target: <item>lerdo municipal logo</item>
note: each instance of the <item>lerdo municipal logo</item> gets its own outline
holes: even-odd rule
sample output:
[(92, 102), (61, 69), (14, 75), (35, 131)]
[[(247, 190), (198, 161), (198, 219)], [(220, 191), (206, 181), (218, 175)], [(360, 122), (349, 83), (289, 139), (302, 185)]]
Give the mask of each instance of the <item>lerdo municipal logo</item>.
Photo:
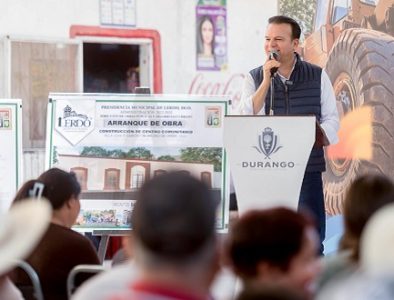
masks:
[(63, 117), (58, 117), (58, 127), (69, 128), (76, 128), (74, 129), (83, 128), (87, 128), (91, 126), (92, 124), (91, 117), (90, 120), (86, 114), (79, 114), (72, 110), (72, 108), (68, 105), (64, 108), (63, 113)]
[(94, 126), (95, 106), (96, 105), (95, 101), (78, 101), (60, 100), (56, 100), (56, 107), (55, 130), (65, 138), (69, 142), (73, 145), (77, 144), (94, 130), (95, 124)]

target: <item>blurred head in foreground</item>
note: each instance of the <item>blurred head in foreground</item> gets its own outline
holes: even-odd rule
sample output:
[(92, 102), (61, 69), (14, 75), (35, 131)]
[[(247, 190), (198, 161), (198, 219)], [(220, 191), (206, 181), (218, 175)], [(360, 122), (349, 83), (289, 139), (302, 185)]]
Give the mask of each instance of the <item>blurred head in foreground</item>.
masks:
[(273, 208), (273, 209), (249, 211), (242, 216), (232, 229), (229, 241), (228, 249), (234, 270), (243, 280), (246, 285), (253, 284), (280, 284), (303, 291), (307, 295), (311, 294), (313, 283), (320, 270), (320, 266), (317, 255), (318, 237), (313, 222), (307, 216), (286, 208)]
[(344, 204), (344, 225), (345, 229), (343, 238), (341, 242), (341, 249), (350, 251), (351, 259), (356, 262), (359, 260), (360, 240), (362, 233), (366, 224), (372, 215), (380, 208), (390, 203), (394, 203), (394, 185), (390, 179), (382, 175), (369, 174), (357, 178), (351, 185), (347, 193)]
[(199, 294), (207, 292), (218, 268), (218, 252), (216, 240), (216, 213), (217, 205), (205, 184), (190, 176), (180, 172), (171, 172), (154, 178), (144, 184), (139, 193), (132, 215), (132, 251), (137, 264), (142, 268), (145, 278), (170, 285), (182, 285), (187, 288), (189, 282), (189, 289)]

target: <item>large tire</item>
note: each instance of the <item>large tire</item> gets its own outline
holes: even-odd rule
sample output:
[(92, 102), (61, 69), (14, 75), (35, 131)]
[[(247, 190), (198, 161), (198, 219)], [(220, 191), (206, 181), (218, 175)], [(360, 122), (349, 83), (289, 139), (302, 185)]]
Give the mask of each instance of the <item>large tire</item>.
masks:
[(326, 70), (334, 87), (338, 109), (340, 117), (360, 106), (364, 105), (371, 106), (373, 115), (372, 129), (373, 139), (372, 148), (373, 156), (370, 161), (356, 159), (327, 160), (327, 170), (324, 176), (324, 189), (327, 213), (333, 215), (342, 213), (342, 208), (345, 194), (352, 181), (359, 175), (367, 173), (379, 173), (394, 177), (394, 120), (393, 116), (394, 106), (394, 38), (384, 33), (365, 29), (350, 29), (344, 31), (334, 45), (326, 66)]

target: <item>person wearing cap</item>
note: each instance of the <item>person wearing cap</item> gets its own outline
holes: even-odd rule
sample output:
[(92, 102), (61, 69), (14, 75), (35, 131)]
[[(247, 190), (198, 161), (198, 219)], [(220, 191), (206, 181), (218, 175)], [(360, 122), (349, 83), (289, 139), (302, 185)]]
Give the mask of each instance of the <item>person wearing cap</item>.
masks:
[[(329, 78), (326, 72), (317, 66), (303, 61), (296, 51), (302, 30), (296, 21), (286, 16), (273, 16), (268, 21), (268, 26), (266, 30), (264, 48), (267, 58), (263, 65), (251, 70), (246, 76), (238, 109), (240, 114), (253, 115), (269, 115), (272, 108), (274, 115), (314, 115), (322, 129), (322, 133), (316, 141), (309, 158), (304, 176), (299, 199), (299, 208), (305, 207), (313, 213), (317, 221), (317, 227), (322, 244), (325, 237), (325, 215), (322, 174), (325, 170), (325, 162), (323, 146), (334, 144), (338, 141), (337, 132), (339, 128), (339, 121), (335, 95)], [(273, 77), (274, 95), (273, 107), (270, 107), (271, 83)], [(320, 252), (323, 252), (323, 245), (321, 244)]]
[(139, 192), (132, 214), (132, 232), (130, 245), (138, 271), (135, 281), (131, 282), (128, 290), (114, 295), (108, 299), (114, 300), (137, 299), (193, 299), (197, 300), (210, 299), (209, 289), (218, 270), (219, 266), (215, 226), (217, 204), (203, 182), (181, 172), (172, 172), (167, 174), (160, 175), (145, 183)]
[[(89, 240), (80, 234), (71, 229), (77, 219), (80, 209), (80, 204), (79, 197), (81, 189), (74, 173), (70, 173), (56, 168), (52, 168), (40, 175), (37, 180), (32, 180), (26, 183), (18, 192), (13, 203), (23, 202), (27, 196), (40, 197), (46, 198), (49, 202), (53, 210), (49, 227), (38, 245), (26, 260), (36, 271), (40, 279), (44, 296), (46, 300), (54, 299), (58, 300), (67, 299), (67, 278), (71, 270), (76, 266), (82, 264), (91, 264), (96, 265), (100, 263), (96, 252)], [(14, 283), (22, 285), (28, 285), (29, 281), (23, 272), (17, 269), (13, 275), (13, 279)], [(83, 278), (77, 278), (77, 285), (88, 278)]]
[(24, 298), (21, 293), (10, 280), (7, 275), (16, 265), (18, 261), (26, 258), (31, 252), (37, 244), (43, 235), (49, 224), (51, 213), (51, 209), (48, 203), (44, 201), (38, 202), (35, 200), (27, 200), (13, 206), (9, 212), (1, 216), (0, 221), (0, 299), (15, 300), (20, 300)]

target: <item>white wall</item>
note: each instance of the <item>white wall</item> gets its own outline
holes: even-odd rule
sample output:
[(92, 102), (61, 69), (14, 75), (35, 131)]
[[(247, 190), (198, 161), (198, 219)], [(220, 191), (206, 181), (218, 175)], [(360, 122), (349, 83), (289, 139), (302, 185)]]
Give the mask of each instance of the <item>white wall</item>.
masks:
[[(165, 93), (187, 93), (195, 76), (199, 74), (203, 76), (201, 82), (206, 84), (210, 82), (224, 85), (231, 76), (236, 73), (245, 73), (264, 60), (263, 47), (264, 30), (269, 16), (276, 14), (277, 10), (277, 1), (249, 0), (227, 0), (228, 69), (224, 71), (197, 72), (195, 64), (195, 6), (198, 0), (137, 0), (137, 28), (155, 29), (160, 32), (162, 45), (163, 85)], [(69, 37), (69, 29), (72, 24), (99, 26), (99, 0), (0, 0), (0, 35), (20, 36), (42, 38), (54, 38), (65, 39)], [(209, 86), (207, 89), (193, 90), (192, 93), (211, 93)], [(234, 88), (240, 89), (241, 80), (236, 80)], [(223, 93), (221, 88), (218, 93)]]
[(99, 2), (95, 0), (7, 0), (0, 0), (0, 34), (5, 35), (16, 35), (44, 37), (65, 38), (69, 37), (69, 28), (70, 24), (99, 25)]

